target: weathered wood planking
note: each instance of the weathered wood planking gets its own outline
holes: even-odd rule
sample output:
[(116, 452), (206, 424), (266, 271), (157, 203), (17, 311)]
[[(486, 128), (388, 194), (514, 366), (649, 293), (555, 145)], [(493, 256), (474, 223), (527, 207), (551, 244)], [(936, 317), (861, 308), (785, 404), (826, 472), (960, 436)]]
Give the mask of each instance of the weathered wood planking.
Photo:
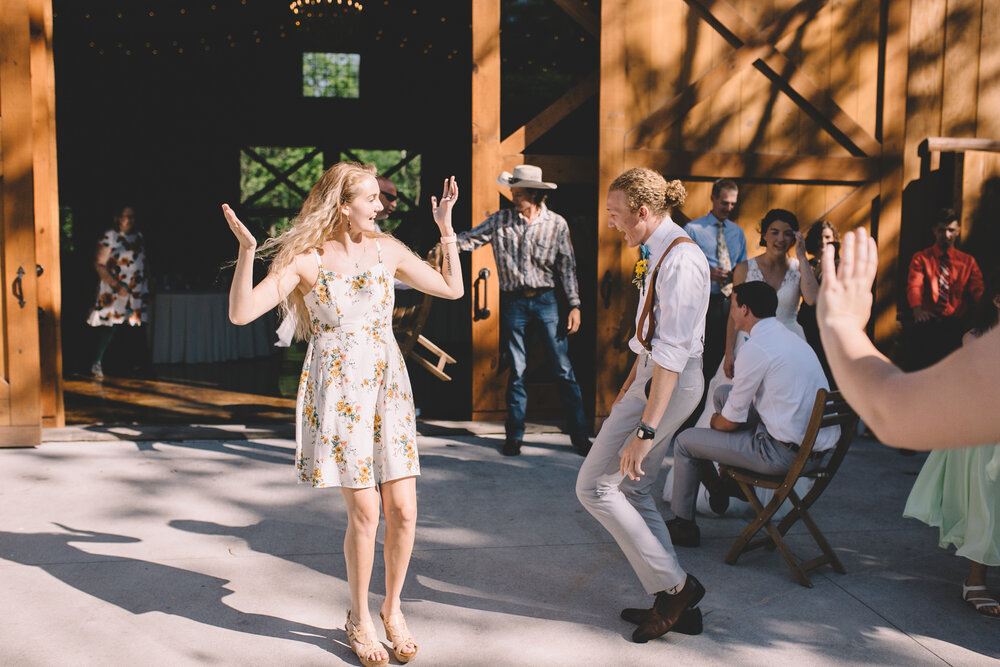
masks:
[(37, 263), (44, 268), (38, 280), (38, 305), (41, 310), (39, 338), (41, 371), (41, 408), (44, 426), (65, 426), (63, 395), (61, 329), (61, 272), (60, 267), (58, 181), (56, 154), (55, 108), (55, 85), (52, 43), (52, 11), (51, 0), (30, 0), (31, 46), (31, 73), (33, 122), (35, 237)]
[(1000, 50), (996, 43), (996, 37), (1000, 32), (1000, 3), (984, 0), (982, 7), (978, 77), (978, 100), (976, 136), (986, 138), (1000, 139), (1000, 116), (997, 112), (1000, 107)]
[(886, 15), (886, 39), (884, 61), (884, 99), (882, 115), (882, 157), (885, 170), (881, 179), (879, 222), (877, 234), (880, 247), (878, 276), (876, 281), (875, 324), (875, 337), (878, 342), (889, 342), (896, 334), (897, 266), (904, 180), (903, 165), (905, 135), (906, 133), (908, 53), (910, 10), (910, 0), (895, 0), (888, 4)]
[(601, 82), (599, 97), (599, 154), (598, 211), (597, 290), (598, 297), (595, 360), (595, 428), (599, 428), (605, 418), (629, 369), (629, 355), (622, 345), (621, 325), (628, 315), (628, 257), (620, 233), (607, 227), (607, 191), (610, 184), (625, 168), (625, 134), (630, 126), (628, 115), (626, 71), (627, 62), (626, 37), (632, 24), (627, 12), (628, 0), (603, 0), (601, 4), (602, 29), (600, 46)]
[[(3, 284), (2, 348), (0, 354), (5, 357), (6, 415), (0, 425), (0, 446), (31, 446), (39, 444), (41, 439), (41, 388), (37, 304), (37, 281), (35, 273), (33, 114), (31, 78), (31, 47), (28, 3), (22, 0), (3, 0), (0, 4), (0, 118), (4, 119), (0, 132), (0, 158), (3, 162), (3, 178), (0, 184), (0, 250)], [(16, 282), (20, 285), (19, 297), (14, 297), (11, 288)]]
[[(496, 179), (501, 170), (500, 143), (500, 31), (500, 0), (476, 0), (472, 5), (473, 70), (472, 75), (472, 127), (471, 202), (472, 218), (468, 224), (475, 226), (499, 208)], [(506, 378), (499, 373), (499, 292), (496, 267), (489, 245), (472, 252), (470, 289), (482, 269), (489, 271), (485, 292), (491, 316), (477, 321), (470, 315), (472, 323), (472, 419), (498, 419), (505, 413), (503, 395)], [(475, 309), (474, 298), (470, 306)]]
[(947, 13), (944, 28), (945, 35), (941, 99), (942, 103), (940, 131), (942, 136), (953, 137), (970, 137), (976, 135), (976, 119), (978, 104), (979, 61), (982, 0), (948, 0)]

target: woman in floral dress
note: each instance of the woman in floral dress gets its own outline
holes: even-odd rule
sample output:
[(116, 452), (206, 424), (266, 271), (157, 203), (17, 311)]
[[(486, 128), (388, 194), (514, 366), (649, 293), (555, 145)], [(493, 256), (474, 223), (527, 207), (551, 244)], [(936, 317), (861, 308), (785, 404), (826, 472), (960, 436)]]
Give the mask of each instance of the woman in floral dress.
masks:
[(149, 293), (147, 279), (144, 239), (143, 234), (135, 229), (135, 212), (132, 206), (123, 206), (115, 219), (115, 227), (106, 231), (97, 245), (94, 267), (100, 279), (96, 301), (89, 314), (86, 324), (99, 328), (97, 351), (91, 367), (91, 374), (98, 378), (103, 377), (103, 357), (117, 331), (123, 326), (140, 326), (148, 322)]
[(244, 325), (279, 305), (296, 320), (298, 336), (309, 340), (297, 399), (296, 464), (299, 480), (317, 487), (340, 487), (349, 516), (344, 548), (351, 599), (346, 628), (353, 650), (365, 666), (388, 664), (388, 653), (377, 638), (368, 607), (368, 589), (373, 566), (380, 502), (386, 519), (385, 564), (386, 597), (379, 612), (397, 660), (408, 662), (418, 651), (400, 610), (400, 596), (413, 545), (416, 516), (415, 476), (419, 475), (413, 402), (406, 368), (392, 332), (393, 286), (395, 276), (412, 287), (440, 298), (459, 299), (464, 293), (450, 214), (459, 193), (454, 177), (445, 181), (441, 200), (430, 198), (445, 253), (440, 272), (430, 267), (399, 241), (378, 231), (374, 218), (382, 208), (374, 166), (340, 162), (327, 170), (313, 187), (292, 227), (279, 237), (266, 241), (260, 254), (273, 258), (268, 276), (255, 287), (252, 283), (252, 263), (257, 252), (255, 239), (226, 204), (222, 208), (240, 247), (230, 295), (230, 320)]

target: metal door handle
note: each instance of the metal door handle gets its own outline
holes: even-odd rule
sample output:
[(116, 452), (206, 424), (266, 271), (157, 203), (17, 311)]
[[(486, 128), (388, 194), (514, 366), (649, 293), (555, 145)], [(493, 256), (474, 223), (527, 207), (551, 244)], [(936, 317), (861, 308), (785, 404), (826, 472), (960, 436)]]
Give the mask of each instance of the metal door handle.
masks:
[(490, 314), (487, 298), (487, 280), (490, 275), (490, 269), (485, 267), (479, 271), (478, 276), (474, 282), (474, 312), (473, 319), (476, 321), (489, 318)]
[(600, 294), (604, 304), (604, 308), (606, 309), (610, 308), (612, 293), (614, 285), (614, 281), (610, 270), (608, 270), (603, 277), (600, 288)]
[(19, 266), (16, 277), (13, 282), (12, 289), (13, 296), (17, 298), (20, 307), (24, 309), (26, 302), (23, 297), (23, 288), (22, 279), (25, 274), (23, 267)]

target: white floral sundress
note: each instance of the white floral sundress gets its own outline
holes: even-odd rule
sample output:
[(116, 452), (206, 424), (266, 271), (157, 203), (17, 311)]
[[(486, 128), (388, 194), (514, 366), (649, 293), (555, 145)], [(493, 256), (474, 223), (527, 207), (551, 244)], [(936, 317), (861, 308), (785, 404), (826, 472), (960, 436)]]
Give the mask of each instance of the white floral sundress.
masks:
[(105, 266), (113, 277), (125, 285), (130, 293), (126, 296), (118, 295), (107, 282), (100, 281), (95, 302), (88, 315), (87, 324), (93, 327), (126, 324), (133, 326), (139, 326), (148, 322), (149, 292), (145, 265), (144, 236), (139, 232), (121, 233), (113, 229), (108, 229), (98, 244), (112, 250)]
[(378, 263), (362, 273), (350, 277), (323, 269), (319, 253), (314, 251), (320, 269), (316, 285), (304, 298), (313, 329), (302, 369), (296, 403), (296, 465), (299, 481), (321, 487), (367, 488), (398, 478), (419, 475), (415, 417), (411, 388), (403, 358), (392, 331), (394, 281), (382, 262), (381, 248), (376, 240)]

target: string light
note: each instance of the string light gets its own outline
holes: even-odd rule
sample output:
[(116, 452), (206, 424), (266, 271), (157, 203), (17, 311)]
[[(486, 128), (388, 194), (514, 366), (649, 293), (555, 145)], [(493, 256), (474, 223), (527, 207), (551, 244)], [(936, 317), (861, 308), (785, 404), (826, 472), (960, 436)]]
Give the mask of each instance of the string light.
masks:
[[(321, 30), (321, 25), (317, 18), (325, 18), (330, 21), (359, 15), (364, 9), (364, 0), (286, 0), (290, 13), (289, 20), (283, 25), (264, 27), (249, 25), (237, 35), (205, 34), (203, 29), (192, 35), (164, 32), (152, 39), (122, 39), (127, 35), (120, 33), (110, 40), (89, 40), (85, 42), (92, 52), (102, 55), (120, 54), (135, 57), (218, 52), (239, 47), (258, 46)], [(77, 18), (95, 22), (137, 25), (137, 20), (152, 24), (171, 14), (184, 22), (198, 21), (223, 10), (220, 0), (210, 0), (204, 4), (181, 1), (168, 10), (161, 8), (118, 7), (108, 10), (80, 7), (74, 12)], [(417, 39), (410, 43), (408, 35), (380, 27), (375, 30), (375, 41), (398, 44), (398, 48), (428, 54), (438, 51), (441, 57), (452, 60), (460, 56), (458, 49), (436, 48), (430, 40), (421, 47)], [(451, 17), (431, 15), (411, 5), (400, 10), (411, 16), (422, 16), (433, 22), (446, 23)], [(247, 11), (253, 3), (241, 0), (235, 5)], [(388, 7), (393, 3), (383, 0), (382, 4)]]
[(359, 13), (363, 10), (363, 4), (358, 0), (336, 0), (336, 7), (333, 6), (333, 0), (293, 0), (289, 6), (290, 11), (296, 16), (315, 17), (322, 17), (326, 10), (324, 6), (329, 6), (329, 10), (342, 10), (342, 13), (348, 13), (353, 11)]

